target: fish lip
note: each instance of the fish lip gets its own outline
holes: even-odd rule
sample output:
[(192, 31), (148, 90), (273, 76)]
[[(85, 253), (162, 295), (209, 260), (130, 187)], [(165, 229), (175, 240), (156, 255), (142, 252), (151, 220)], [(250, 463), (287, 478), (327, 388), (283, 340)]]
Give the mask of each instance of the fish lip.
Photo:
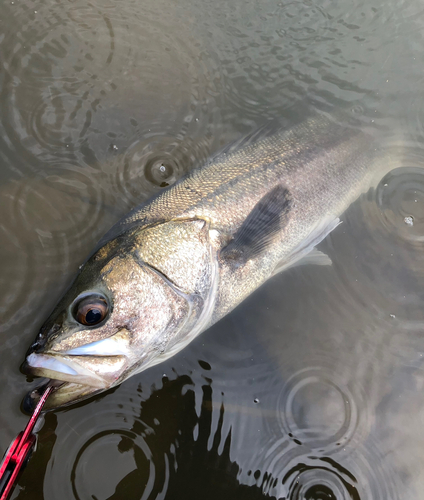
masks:
[(43, 407), (42, 413), (43, 412), (59, 409), (63, 409), (76, 404), (97, 394), (104, 390), (93, 387), (91, 387), (92, 391), (87, 392), (87, 388), (91, 386), (80, 385), (82, 396), (75, 397), (66, 401), (57, 401), (57, 393), (60, 394), (61, 390), (71, 385), (77, 385), (72, 383), (53, 379), (42, 378), (40, 383), (34, 388), (27, 392), (21, 403), (21, 408), (24, 413), (31, 415), (33, 412), (41, 397), (49, 386), (54, 388)]
[[(24, 397), (21, 403), (21, 408), (24, 413), (31, 415), (41, 397), (48, 387), (55, 387), (49, 397), (61, 387), (67, 383), (65, 382), (52, 379), (42, 379), (41, 383), (33, 389), (28, 392)], [(44, 405), (42, 412), (46, 412), (46, 405)]]
[(79, 365), (76, 360), (72, 360), (59, 354), (47, 352), (42, 354), (38, 353), (31, 353), (26, 359), (22, 367), (22, 371), (27, 374), (37, 376), (46, 377), (53, 381), (64, 382), (69, 382), (89, 386), (100, 389), (106, 389), (109, 384), (101, 377)]

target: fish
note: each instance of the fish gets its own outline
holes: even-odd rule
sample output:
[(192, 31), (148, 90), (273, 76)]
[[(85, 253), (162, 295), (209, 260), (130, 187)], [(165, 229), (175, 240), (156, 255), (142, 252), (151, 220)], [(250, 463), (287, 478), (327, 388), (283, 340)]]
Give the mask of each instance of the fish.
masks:
[[(332, 263), (315, 247), (340, 224), (340, 215), (370, 186), (372, 174), (386, 159), (374, 135), (347, 121), (341, 122), (322, 112), (287, 130), (258, 133), (227, 148), (187, 174), (177, 182), (124, 216), (105, 236), (80, 270), (75, 280), (42, 327), (27, 353), (22, 369), (27, 374), (48, 379), (47, 384), (54, 385), (55, 390), (47, 402), (46, 409), (58, 408), (79, 402), (120, 384), (130, 377), (175, 355), (201, 333), (220, 320), (274, 275), (301, 262)], [(36, 389), (27, 395), (27, 407), (35, 404), (40, 391)]]

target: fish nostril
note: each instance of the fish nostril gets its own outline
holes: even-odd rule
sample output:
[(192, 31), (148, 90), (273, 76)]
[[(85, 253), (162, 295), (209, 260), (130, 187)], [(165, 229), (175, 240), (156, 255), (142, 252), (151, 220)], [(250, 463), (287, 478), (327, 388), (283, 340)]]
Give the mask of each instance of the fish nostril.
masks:
[(31, 346), (32, 350), (32, 352), (40, 352), (44, 347), (46, 342), (44, 341), (40, 342), (36, 342)]
[(29, 356), (30, 354), (38, 352), (39, 350), (43, 348), (45, 344), (45, 340), (42, 339), (38, 336), (36, 340), (32, 343), (26, 353), (26, 356)]
[(27, 352), (26, 356), (27, 356), (33, 353), (39, 353), (45, 346), (48, 340), (51, 341), (58, 337), (59, 332), (61, 328), (61, 324), (55, 323), (49, 328), (45, 326), (41, 329), (37, 336), (35, 340), (30, 346)]
[(40, 332), (35, 340), (32, 345), (31, 345), (29, 350), (32, 352), (36, 352), (43, 348), (45, 345), (48, 337), (45, 333)]

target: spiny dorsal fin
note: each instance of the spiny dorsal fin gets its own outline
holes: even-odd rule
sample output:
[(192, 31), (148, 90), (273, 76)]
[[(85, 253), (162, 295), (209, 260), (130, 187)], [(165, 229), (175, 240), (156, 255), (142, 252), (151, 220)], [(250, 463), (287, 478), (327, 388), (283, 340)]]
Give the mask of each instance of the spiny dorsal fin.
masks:
[(292, 199), (289, 190), (279, 184), (263, 197), (255, 206), (227, 246), (221, 250), (221, 257), (224, 259), (230, 259), (242, 263), (256, 257), (265, 250), (269, 246), (276, 235), (286, 223), (288, 219), (288, 215), (292, 204)]

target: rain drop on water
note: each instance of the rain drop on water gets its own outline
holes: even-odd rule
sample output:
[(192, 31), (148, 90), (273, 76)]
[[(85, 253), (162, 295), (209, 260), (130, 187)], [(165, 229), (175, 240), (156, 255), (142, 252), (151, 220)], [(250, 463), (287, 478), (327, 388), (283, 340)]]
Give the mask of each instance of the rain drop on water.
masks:
[(413, 226), (414, 222), (414, 220), (412, 216), (406, 216), (404, 219), (405, 224), (409, 226)]

